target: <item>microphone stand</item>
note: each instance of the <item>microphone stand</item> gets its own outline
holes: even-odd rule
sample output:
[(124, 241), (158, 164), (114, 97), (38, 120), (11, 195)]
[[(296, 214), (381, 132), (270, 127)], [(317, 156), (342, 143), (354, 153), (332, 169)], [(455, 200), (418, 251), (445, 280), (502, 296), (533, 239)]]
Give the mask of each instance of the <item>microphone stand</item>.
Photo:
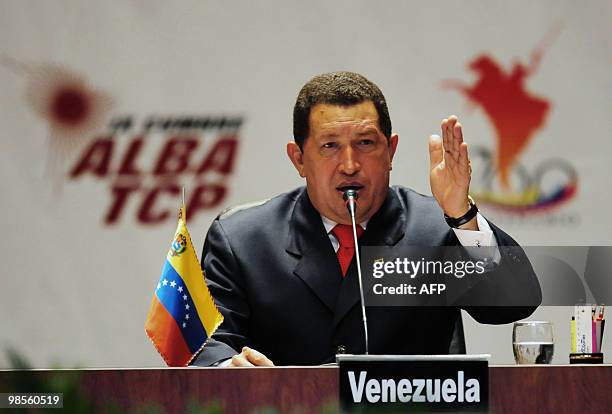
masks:
[(369, 345), (367, 319), (364, 298), (363, 288), (361, 267), (357, 233), (356, 228), (355, 209), (356, 211), (356, 201), (358, 197), (357, 190), (349, 189), (344, 192), (343, 198), (345, 201), (351, 218), (354, 240), (355, 254), (358, 276), (359, 288), (361, 301), (362, 317), (364, 327), (365, 339), (365, 354), (369, 355)]

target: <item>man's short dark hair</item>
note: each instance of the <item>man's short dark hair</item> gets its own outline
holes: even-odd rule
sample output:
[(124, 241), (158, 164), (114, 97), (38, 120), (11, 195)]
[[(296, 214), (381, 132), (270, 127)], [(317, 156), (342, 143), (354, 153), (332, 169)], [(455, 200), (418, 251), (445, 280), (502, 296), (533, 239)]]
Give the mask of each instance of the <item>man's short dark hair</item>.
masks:
[(367, 101), (372, 101), (378, 113), (380, 130), (389, 140), (391, 136), (391, 122), (385, 98), (378, 86), (363, 76), (353, 72), (333, 72), (316, 76), (306, 83), (299, 92), (294, 108), (293, 117), (293, 133), (295, 142), (303, 149), (303, 144), (309, 134), (309, 117), (312, 108), (318, 104), (325, 104), (343, 106), (351, 106)]

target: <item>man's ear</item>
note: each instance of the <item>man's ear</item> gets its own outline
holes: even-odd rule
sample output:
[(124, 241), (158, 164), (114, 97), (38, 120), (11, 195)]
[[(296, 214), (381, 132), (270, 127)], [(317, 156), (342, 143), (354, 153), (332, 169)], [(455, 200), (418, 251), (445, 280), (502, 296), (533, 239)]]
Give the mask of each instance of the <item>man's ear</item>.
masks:
[(289, 158), (301, 177), (304, 177), (304, 171), (303, 154), (298, 144), (293, 141), (289, 141), (286, 146), (287, 154)]
[(394, 155), (396, 151), (399, 139), (399, 135), (394, 133), (395, 134), (392, 134), (389, 140), (389, 147), (390, 157), (389, 161), (390, 165), (390, 170), (392, 167), (392, 163)]

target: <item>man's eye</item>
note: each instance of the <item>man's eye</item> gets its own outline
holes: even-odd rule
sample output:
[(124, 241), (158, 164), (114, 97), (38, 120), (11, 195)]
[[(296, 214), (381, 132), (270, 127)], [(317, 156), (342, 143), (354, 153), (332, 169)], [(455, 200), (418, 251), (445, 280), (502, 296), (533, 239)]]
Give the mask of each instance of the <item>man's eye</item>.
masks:
[(324, 143), (322, 146), (322, 148), (327, 148), (325, 149), (334, 148), (336, 147), (336, 143), (334, 142), (327, 142), (329, 143)]
[(360, 141), (360, 145), (364, 145), (366, 146), (373, 145), (374, 143), (374, 141), (370, 139), (364, 139)]

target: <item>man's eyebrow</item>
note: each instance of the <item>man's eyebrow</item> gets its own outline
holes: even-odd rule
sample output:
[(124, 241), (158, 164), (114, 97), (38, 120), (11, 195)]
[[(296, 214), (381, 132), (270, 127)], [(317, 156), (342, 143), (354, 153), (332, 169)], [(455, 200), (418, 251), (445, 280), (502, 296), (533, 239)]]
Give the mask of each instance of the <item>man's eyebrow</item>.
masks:
[(373, 127), (370, 127), (358, 132), (357, 133), (358, 136), (365, 136), (369, 135), (376, 134), (378, 133), (377, 129)]
[(321, 132), (318, 136), (319, 139), (336, 138), (340, 135), (339, 134), (335, 132), (331, 131), (327, 132)]

